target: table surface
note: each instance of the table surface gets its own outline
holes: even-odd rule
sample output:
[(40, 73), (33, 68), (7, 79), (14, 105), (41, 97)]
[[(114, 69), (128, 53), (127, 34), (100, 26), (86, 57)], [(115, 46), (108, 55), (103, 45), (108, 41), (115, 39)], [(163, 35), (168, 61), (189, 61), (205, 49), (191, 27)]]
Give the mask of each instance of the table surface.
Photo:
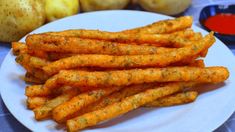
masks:
[[(23, 132), (27, 132), (31, 131), (29, 130), (16, 120), (13, 116), (8, 110), (0, 97), (0, 126), (1, 130), (0, 131), (9, 132), (21, 131)], [(193, 4), (192, 5), (184, 14), (185, 15), (190, 15), (194, 16), (194, 23), (199, 26), (200, 26), (197, 20), (198, 20), (199, 15), (200, 11), (204, 6), (214, 4), (235, 4), (234, 0), (193, 0)], [(215, 130), (215, 132), (235, 132), (235, 112), (225, 123)], [(0, 66), (4, 59), (4, 58), (9, 51), (11, 47), (10, 48), (10, 44), (6, 43), (1, 43), (0, 41)], [(228, 45), (228, 46), (235, 56), (235, 42), (234, 44), (233, 44)]]

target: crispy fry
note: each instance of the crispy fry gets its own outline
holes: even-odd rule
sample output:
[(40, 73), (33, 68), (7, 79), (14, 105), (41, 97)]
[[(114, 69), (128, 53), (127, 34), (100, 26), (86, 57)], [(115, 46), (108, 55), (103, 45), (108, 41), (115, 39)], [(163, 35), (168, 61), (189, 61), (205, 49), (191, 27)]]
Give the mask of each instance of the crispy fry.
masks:
[(37, 68), (43, 68), (41, 67), (45, 66), (51, 62), (48, 62), (47, 60), (32, 56), (31, 56), (28, 54), (20, 54), (18, 57), (17, 55), (16, 62), (22, 65), (29, 65), (30, 67)]
[(46, 59), (50, 61), (55, 61), (60, 59), (69, 57), (77, 55), (76, 53), (63, 53), (51, 52), (47, 52), (47, 56)]
[(44, 86), (42, 85), (34, 85), (30, 86), (27, 86), (25, 90), (25, 95), (29, 97), (38, 96), (47, 96), (51, 94), (52, 94), (53, 91), (51, 91), (47, 90), (47, 91), (42, 88)]
[[(45, 73), (42, 69), (32, 67), (31, 63), (30, 65), (29, 63), (29, 59), (28, 55), (24, 56), (25, 55), (20, 55), (18, 56), (17, 56), (15, 60), (16, 60), (17, 64), (18, 63), (26, 69), (26, 71), (35, 77), (39, 79), (43, 82), (45, 82), (50, 76)], [(36, 65), (38, 66), (37, 63)]]
[(192, 41), (197, 41), (203, 38), (202, 34), (200, 33), (195, 33), (191, 36), (190, 37), (189, 39)]
[[(97, 110), (102, 108), (113, 103), (118, 102), (127, 97), (138, 93), (153, 87), (154, 84), (146, 84), (142, 85), (138, 85), (126, 87), (123, 89), (110, 95), (103, 98), (99, 101), (94, 103), (94, 104), (89, 105), (83, 109), (80, 110), (78, 114), (77, 112), (76, 115), (80, 115)], [(161, 99), (156, 100), (150, 103), (145, 105), (145, 107), (163, 107), (177, 105), (188, 103), (195, 101), (196, 98), (198, 94), (196, 91), (187, 91), (185, 92), (176, 94), (165, 97)], [(42, 106), (49, 100), (51, 100), (51, 97), (28, 97), (27, 100), (27, 105), (29, 109), (34, 109), (38, 107), (42, 107), (40, 108), (37, 109), (37, 110), (41, 109), (47, 106)], [(64, 95), (60, 95), (60, 96), (56, 98), (66, 98), (68, 97)]]
[(28, 97), (26, 101), (28, 109), (29, 108), (30, 109), (34, 109), (43, 105), (49, 100), (52, 98), (50, 97)]
[(16, 62), (17, 62), (26, 69), (26, 71), (38, 79), (39, 79), (43, 82), (45, 82), (50, 76), (45, 73), (42, 69), (32, 67), (32, 65), (28, 65), (30, 64), (26, 62), (28, 61), (24, 59), (22, 62), (21, 58), (22, 60), (21, 55), (20, 55), (16, 57)]
[(28, 83), (39, 84), (43, 84), (45, 81), (35, 77), (35, 76), (28, 72), (26, 72), (24, 79), (24, 81)]
[[(69, 30), (65, 32), (67, 32), (72, 35), (67, 36), (70, 37), (77, 37), (85, 39), (93, 39), (109, 41), (122, 43), (135, 44), (149, 44), (157, 46), (167, 46), (176, 47), (188, 45), (188, 40), (184, 38), (192, 35), (191, 33), (186, 32), (180, 36), (179, 36), (176, 34), (131, 34), (107, 32), (103, 31), (95, 30)], [(38, 35), (35, 34), (27, 36), (26, 40), (26, 44), (27, 44), (29, 49), (31, 48), (33, 43), (40, 42), (40, 40), (44, 37), (49, 35), (47, 34), (40, 34)], [(60, 33), (49, 33), (53, 36), (54, 34), (55, 36)], [(63, 36), (65, 36), (64, 33)]]
[(33, 110), (35, 115), (35, 119), (37, 120), (41, 120), (46, 119), (50, 117), (51, 117), (52, 113), (52, 110), (61, 104), (62, 104), (67, 101), (68, 101), (72, 98), (78, 94), (79, 94), (80, 90), (79, 92), (78, 89), (71, 89), (67, 91), (65, 91), (67, 92), (55, 98), (48, 101), (43, 105)]
[(34, 50), (29, 49), (28, 52), (29, 55), (37, 57), (44, 59), (47, 59), (48, 57), (46, 52), (36, 49)]
[(63, 122), (70, 118), (71, 116), (72, 115), (80, 110), (86, 106), (97, 101), (103, 97), (104, 97), (112, 93), (121, 89), (123, 87), (109, 87), (111, 88), (99, 89), (94, 90), (84, 93), (83, 93), (77, 96), (72, 98), (71, 100), (60, 105), (55, 108), (52, 113), (53, 115), (53, 119), (58, 122)]
[(183, 30), (180, 30), (175, 32), (169, 33), (172, 35), (176, 35), (177, 37), (188, 38), (194, 38), (199, 35), (197, 34), (199, 33), (195, 33), (192, 29), (187, 29)]
[(197, 67), (205, 67), (204, 60), (201, 59), (197, 60), (193, 59), (189, 59), (187, 60), (175, 63), (169, 66), (172, 66), (177, 67), (182, 66)]
[(28, 47), (25, 43), (21, 42), (12, 42), (12, 47), (14, 56), (15, 55), (24, 54), (28, 54), (36, 57), (43, 58), (47, 58), (46, 55), (47, 54), (43, 51), (37, 50), (38, 49), (32, 50), (28, 50)]
[(202, 57), (206, 57), (207, 53), (208, 53), (208, 49), (206, 49), (200, 53), (201, 58)]
[(138, 85), (128, 86), (124, 88), (119, 91), (115, 92), (110, 95), (103, 98), (97, 102), (94, 103), (89, 105), (83, 109), (82, 109), (76, 114), (77, 116), (80, 115), (97, 110), (102, 108), (106, 106), (120, 101), (126, 97), (131, 96), (140, 92), (144, 92), (143, 91), (154, 87), (155, 86), (159, 85), (157, 84), (152, 83), (148, 84), (142, 84)]
[(198, 92), (194, 91), (189, 91), (187, 92), (179, 93), (174, 95), (170, 95), (166, 97), (164, 97), (160, 99), (156, 100), (145, 105), (143, 106), (148, 107), (162, 107), (171, 106), (183, 104), (189, 103), (195, 101), (198, 95)]
[(205, 67), (205, 65), (204, 60), (198, 59), (200, 60), (196, 60), (190, 63), (189, 66), (198, 67), (203, 67), (201, 68)]
[(43, 83), (48, 79), (49, 79), (50, 76), (46, 74), (43, 70), (36, 68), (27, 67), (27, 71), (31, 74), (35, 76), (36, 78), (40, 79)]
[[(190, 27), (191, 27), (193, 20), (191, 16), (182, 16), (184, 17), (175, 18), (177, 19), (165, 20), (159, 21), (146, 26), (132, 29), (121, 31), (121, 33), (136, 34), (162, 34), (171, 33), (186, 29)], [(45, 34), (48, 34), (53, 35), (70, 36), (74, 36), (81, 37), (79, 33), (83, 30), (66, 30), (68, 31), (56, 32), (49, 32)]]
[[(191, 38), (190, 36), (190, 40), (193, 41), (198, 41), (202, 39), (203, 37), (201, 33), (195, 33)], [(202, 57), (205, 57), (207, 55), (208, 49), (206, 49), (200, 53), (201, 58)]]
[(121, 43), (111, 42), (98, 40), (86, 39), (76, 38), (72, 37), (68, 37), (49, 35), (33, 35), (28, 37), (27, 46), (28, 44), (29, 49), (34, 50), (36, 49), (48, 52), (68, 53), (87, 54), (97, 54), (118, 55), (138, 55), (151, 54), (166, 53), (174, 50), (174, 48), (168, 48), (152, 46), (123, 44)]
[(194, 19), (190, 16), (184, 16), (175, 19), (165, 20), (159, 21), (149, 25), (142, 27), (127, 30), (121, 31), (124, 33), (128, 33), (135, 34), (139, 33), (148, 34), (161, 34), (170, 33), (182, 30), (191, 27), (193, 20)]
[(76, 68), (77, 67), (83, 67), (90, 66), (106, 68), (126, 68), (147, 67), (162, 67), (167, 66), (171, 64), (199, 54), (202, 51), (208, 48), (213, 44), (214, 40), (213, 33), (210, 33), (212, 34), (206, 36), (202, 41), (196, 44), (181, 48), (178, 49), (168, 53), (168, 54), (145, 55), (140, 55), (122, 56), (100, 55), (79, 55), (66, 58), (53, 62), (43, 67), (43, 69), (46, 73), (51, 75), (54, 74), (58, 73), (60, 70)]
[(26, 96), (31, 97), (42, 97), (40, 96), (44, 97), (47, 96), (58, 95), (65, 92), (70, 90), (72, 88), (68, 86), (64, 86), (60, 87), (53, 91), (45, 90), (43, 87), (43, 85), (32, 85), (30, 86), (26, 86), (25, 93)]
[(122, 86), (126, 85), (146, 83), (157, 82), (183, 81), (207, 82), (215, 83), (224, 81), (228, 78), (229, 72), (227, 68), (223, 67), (209, 67), (205, 68), (193, 67), (171, 67), (167, 68), (159, 68), (137, 69), (126, 70), (108, 71), (92, 72), (78, 71), (70, 70), (66, 71), (62, 71), (58, 74), (51, 80), (46, 82), (42, 89), (49, 90), (57, 87), (57, 85), (63, 85), (65, 84), (70, 86), (79, 87), (95, 87), (108, 86), (106, 87), (113, 86)]
[(85, 114), (69, 120), (66, 123), (68, 131), (75, 131), (91, 126), (95, 125), (100, 122), (106, 120), (116, 117), (135, 109), (155, 100), (162, 97), (172, 94), (181, 90), (188, 86), (184, 83), (173, 83), (165, 86), (159, 87), (155, 87), (152, 89), (150, 89), (132, 96), (128, 97), (121, 101), (105, 107), (101, 109), (88, 113)]
[(25, 44), (21, 42), (12, 42), (12, 50), (14, 55), (17, 55), (27, 53), (28, 49), (27, 51), (27, 47), (26, 44)]

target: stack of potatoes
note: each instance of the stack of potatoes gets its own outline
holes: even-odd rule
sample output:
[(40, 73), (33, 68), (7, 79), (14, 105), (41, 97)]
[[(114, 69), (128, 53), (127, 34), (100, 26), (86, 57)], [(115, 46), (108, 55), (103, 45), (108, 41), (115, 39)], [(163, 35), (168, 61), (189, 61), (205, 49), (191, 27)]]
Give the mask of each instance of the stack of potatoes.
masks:
[(6, 0), (2, 0), (0, 3), (0, 26), (1, 30), (0, 31), (0, 41), (7, 42), (17, 41), (21, 38), (26, 34), (39, 27), (47, 22), (50, 22), (58, 19), (77, 14), (80, 11), (85, 12), (103, 10), (111, 10), (122, 9), (128, 7), (128, 5), (135, 5), (139, 4), (146, 10), (160, 13), (170, 15), (175, 15), (180, 13), (184, 11), (191, 4), (191, 0), (180, 1), (174, 0), (132, 0), (134, 1), (126, 0)]

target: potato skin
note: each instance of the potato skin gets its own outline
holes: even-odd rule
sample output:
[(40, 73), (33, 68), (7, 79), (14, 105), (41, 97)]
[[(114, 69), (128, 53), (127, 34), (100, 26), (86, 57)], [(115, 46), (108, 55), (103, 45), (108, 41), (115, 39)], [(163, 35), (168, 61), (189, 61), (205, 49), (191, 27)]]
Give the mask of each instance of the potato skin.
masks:
[(131, 0), (80, 0), (81, 7), (82, 11), (87, 12), (91, 11), (104, 10), (119, 9), (121, 9), (125, 7), (130, 1)]
[(45, 0), (45, 9), (47, 22), (49, 22), (65, 17), (73, 15), (78, 13), (80, 9), (80, 5), (78, 0)]
[(192, 0), (139, 0), (138, 2), (141, 6), (143, 8), (148, 11), (156, 12), (168, 15), (176, 15), (183, 12), (185, 10), (190, 6)]
[(36, 28), (44, 24), (45, 20), (44, 1), (42, 0), (0, 0), (0, 30), (0, 41), (6, 42), (17, 41), (25, 35)]

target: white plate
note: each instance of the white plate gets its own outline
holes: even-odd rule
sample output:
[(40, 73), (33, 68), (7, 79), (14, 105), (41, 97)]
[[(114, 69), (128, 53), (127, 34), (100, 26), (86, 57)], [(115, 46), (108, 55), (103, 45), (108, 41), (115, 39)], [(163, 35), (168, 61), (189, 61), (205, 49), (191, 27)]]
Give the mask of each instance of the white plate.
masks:
[[(225, 66), (229, 68), (231, 74), (229, 79), (226, 81), (224, 86), (216, 90), (200, 95), (196, 102), (186, 105), (155, 109), (149, 109), (143, 108), (136, 110), (117, 118), (86, 130), (84, 131), (90, 131), (94, 132), (101, 131), (113, 132), (132, 131), (153, 131), (164, 132), (168, 131), (195, 132), (211, 131), (215, 129), (228, 119), (235, 109), (235, 75), (234, 77), (235, 58), (231, 52), (222, 42), (217, 39), (216, 43), (210, 49), (205, 63), (210, 66), (215, 65)], [(81, 14), (50, 23), (32, 32), (37, 33), (49, 31), (56, 31), (68, 29), (77, 29), (81, 28), (90, 29), (97, 29), (111, 31), (118, 31), (139, 26), (142, 26), (160, 20), (169, 18), (170, 17), (157, 14), (135, 11), (102, 11), (98, 12), (88, 13)], [(11, 52), (6, 57), (1, 67), (0, 79), (1, 89), (1, 95), (7, 107), (14, 116), (24, 125), (33, 131), (56, 131), (54, 122), (50, 120), (41, 122), (38, 122), (34, 120), (32, 111), (26, 109), (24, 91), (26, 84), (18, 77), (24, 75), (25, 70), (15, 63), (14, 57)], [(202, 32), (205, 36), (207, 32), (193, 25), (193, 30)]]

